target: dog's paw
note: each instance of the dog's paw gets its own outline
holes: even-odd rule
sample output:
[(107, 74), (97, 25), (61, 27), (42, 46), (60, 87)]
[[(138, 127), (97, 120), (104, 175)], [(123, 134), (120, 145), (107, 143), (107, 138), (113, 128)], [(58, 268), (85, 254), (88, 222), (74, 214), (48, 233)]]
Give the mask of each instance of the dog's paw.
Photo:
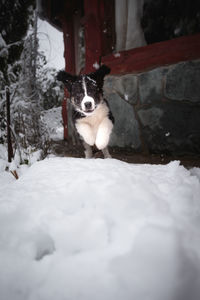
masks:
[(97, 135), (97, 137), (95, 143), (96, 147), (100, 150), (102, 150), (107, 147), (109, 140), (109, 135), (106, 133), (102, 131), (99, 131)]
[(107, 147), (102, 150), (104, 157), (105, 158), (112, 158)]
[(98, 129), (98, 130), (95, 143), (98, 149), (101, 150), (107, 147), (107, 145), (108, 145), (111, 132), (112, 132), (113, 124), (108, 118), (105, 118), (101, 123)]
[(92, 149), (87, 148), (87, 150), (86, 148), (84, 152), (85, 154), (85, 158), (88, 159), (92, 158), (93, 156), (93, 154)]

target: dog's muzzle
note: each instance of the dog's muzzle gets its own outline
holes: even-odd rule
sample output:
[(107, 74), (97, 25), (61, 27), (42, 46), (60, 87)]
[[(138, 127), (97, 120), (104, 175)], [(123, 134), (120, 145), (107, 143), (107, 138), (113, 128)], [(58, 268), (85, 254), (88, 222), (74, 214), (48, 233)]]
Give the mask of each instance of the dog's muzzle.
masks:
[(85, 96), (82, 101), (81, 103), (81, 107), (84, 112), (92, 112), (95, 108), (95, 103), (93, 98), (89, 96)]

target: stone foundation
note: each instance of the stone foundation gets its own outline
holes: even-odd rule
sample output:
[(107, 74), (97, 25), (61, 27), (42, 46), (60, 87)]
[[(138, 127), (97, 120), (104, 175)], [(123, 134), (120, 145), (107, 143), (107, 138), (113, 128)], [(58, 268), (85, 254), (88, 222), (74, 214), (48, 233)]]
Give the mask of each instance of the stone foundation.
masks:
[(200, 154), (200, 59), (194, 61), (182, 62), (177, 64), (158, 68), (142, 73), (117, 76), (110, 76), (106, 77), (104, 87), (104, 94), (109, 103), (115, 119), (115, 125), (110, 144), (111, 146), (128, 147), (138, 152), (176, 154), (180, 155), (187, 154)]

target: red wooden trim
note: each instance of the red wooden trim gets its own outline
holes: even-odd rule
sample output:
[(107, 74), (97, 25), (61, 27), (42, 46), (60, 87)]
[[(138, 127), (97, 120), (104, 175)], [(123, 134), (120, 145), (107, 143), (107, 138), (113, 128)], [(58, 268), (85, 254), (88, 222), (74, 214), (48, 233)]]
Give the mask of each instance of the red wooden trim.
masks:
[(64, 47), (65, 66), (65, 70), (70, 73), (75, 74), (76, 70), (75, 61), (75, 50), (74, 35), (74, 31), (73, 16), (69, 19), (64, 19), (62, 22), (63, 29)]
[(195, 34), (197, 35), (186, 36), (162, 42), (156, 43), (146, 46), (126, 51), (119, 52), (119, 54), (104, 56), (101, 62), (107, 65), (111, 68), (111, 74), (119, 74), (136, 73), (140, 72), (157, 67), (176, 63), (182, 61), (186, 61), (200, 58), (200, 34)]
[[(65, 66), (65, 70), (70, 73), (74, 74), (76, 73), (75, 52), (74, 31), (73, 16), (69, 19), (62, 19), (63, 34), (64, 44), (64, 48)], [(67, 98), (69, 98), (69, 94), (66, 88), (64, 91), (65, 97), (62, 103), (62, 115), (64, 131), (64, 140), (68, 140), (68, 124), (67, 103)]]
[(101, 0), (102, 5), (100, 8), (100, 15), (102, 27), (101, 35), (102, 37), (102, 56), (112, 53), (115, 46), (116, 35), (115, 30), (115, 0)]
[(102, 56), (102, 40), (101, 17), (100, 15), (103, 9), (102, 5), (104, 4), (103, 1), (99, 0), (84, 0), (84, 4), (85, 16), (84, 18), (85, 22), (85, 38), (86, 52), (85, 57), (86, 61), (85, 68), (84, 72), (88, 73), (93, 71), (96, 69), (92, 66), (96, 61), (98, 64), (100, 56)]

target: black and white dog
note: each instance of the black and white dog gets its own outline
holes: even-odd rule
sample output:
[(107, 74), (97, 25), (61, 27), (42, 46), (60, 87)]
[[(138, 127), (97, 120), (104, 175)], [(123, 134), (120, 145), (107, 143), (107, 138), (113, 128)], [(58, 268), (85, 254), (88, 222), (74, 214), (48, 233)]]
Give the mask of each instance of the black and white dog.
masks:
[(57, 79), (63, 82), (70, 94), (70, 99), (73, 107), (72, 116), (76, 129), (82, 139), (85, 150), (85, 157), (90, 159), (93, 155), (92, 148), (91, 146), (95, 146), (103, 152), (105, 158), (111, 157), (107, 148), (114, 123), (114, 119), (108, 105), (107, 101), (103, 97), (103, 86), (105, 74), (106, 75), (110, 73), (110, 68), (104, 65), (102, 65), (98, 70), (92, 73), (78, 76), (72, 75), (64, 71), (60, 71), (57, 75)]

